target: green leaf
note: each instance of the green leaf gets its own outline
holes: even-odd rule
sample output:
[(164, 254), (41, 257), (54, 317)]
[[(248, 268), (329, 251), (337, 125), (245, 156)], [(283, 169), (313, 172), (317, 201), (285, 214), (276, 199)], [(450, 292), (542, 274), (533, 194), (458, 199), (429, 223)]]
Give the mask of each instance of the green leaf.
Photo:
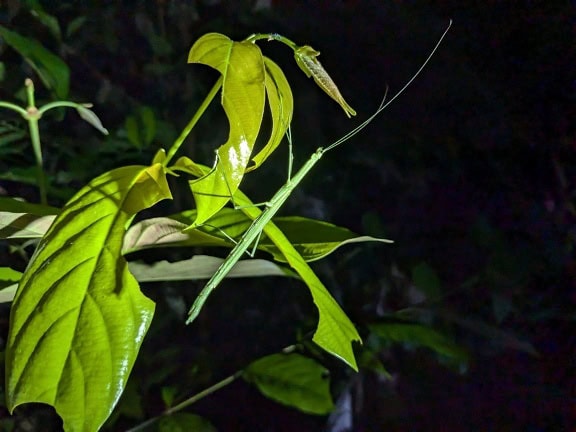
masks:
[(431, 266), (424, 262), (422, 262), (412, 268), (412, 280), (415, 286), (423, 292), (429, 299), (437, 299), (441, 294), (441, 283), (436, 272)]
[[(240, 211), (228, 208), (223, 208), (204, 225), (193, 230), (182, 231), (196, 219), (196, 210), (190, 210), (165, 218), (156, 218), (144, 220), (134, 225), (128, 230), (125, 240), (125, 253), (132, 252), (152, 247), (178, 246), (217, 247), (233, 247), (236, 243), (230, 239), (238, 240), (251, 224), (252, 220)], [(368, 236), (360, 236), (347, 229), (325, 222), (298, 216), (278, 217), (272, 219), (303, 258), (308, 262), (322, 259), (340, 247), (349, 244), (363, 242), (374, 242), (392, 243), (392, 241)], [(264, 233), (257, 246), (258, 249), (272, 254), (275, 260), (281, 262), (286, 262), (284, 254)]]
[[(314, 302), (319, 312), (319, 323), (312, 340), (328, 352), (342, 360), (356, 371), (358, 370), (352, 347), (352, 341), (362, 342), (360, 336), (352, 323), (310, 267), (282, 231), (271, 221), (264, 228), (263, 232), (283, 254), (287, 263), (294, 269), (309, 288)], [(261, 214), (261, 210), (255, 207), (248, 197), (238, 189), (233, 196), (237, 205), (241, 206), (241, 210), (250, 220), (254, 220)], [(181, 157), (172, 168), (196, 175), (202, 175), (208, 168), (193, 162), (188, 158)], [(185, 232), (193, 231), (188, 227)]]
[(61, 41), (61, 32), (59, 24), (57, 18), (47, 13), (42, 6), (38, 0), (25, 0), (25, 5), (30, 11), (31, 15), (35, 17), (40, 23), (46, 27), (55, 39), (59, 42)]
[(330, 413), (334, 407), (329, 388), (329, 382), (328, 371), (322, 366), (313, 360), (298, 354), (275, 354), (253, 361), (243, 372), (242, 377), (247, 381), (253, 384), (267, 397), (288, 406), (294, 407), (306, 413), (322, 415)]
[(46, 233), (53, 222), (56, 216), (37, 216), (26, 213), (16, 213), (0, 212), (0, 239), (22, 239), (27, 238), (29, 239), (40, 238)]
[(393, 323), (379, 323), (369, 325), (369, 329), (380, 338), (387, 341), (398, 342), (425, 347), (431, 349), (441, 355), (463, 362), (467, 362), (468, 358), (467, 352), (448, 337), (432, 328), (418, 323), (402, 322), (397, 322)]
[(273, 61), (264, 56), (266, 78), (265, 82), (266, 88), (266, 92), (271, 112), (272, 122), (272, 130), (271, 135), (267, 143), (258, 154), (252, 158), (253, 164), (246, 171), (250, 171), (259, 167), (273, 152), (279, 145), (292, 121), (293, 109), (293, 98), (290, 86), (283, 72)]
[[(297, 216), (273, 218), (273, 221), (280, 229), (303, 258), (308, 262), (319, 260), (334, 252), (337, 248), (349, 244), (365, 242), (372, 242), (393, 243), (393, 241), (369, 236), (361, 236), (345, 228), (322, 221)], [(268, 237), (264, 235), (259, 248), (272, 254), (275, 260), (282, 262), (286, 262), (284, 255)]]
[(38, 246), (21, 281), (12, 307), (6, 357), (7, 406), (11, 412), (18, 405), (29, 402), (38, 402), (52, 405), (63, 419), (66, 431), (96, 431), (110, 414), (121, 394), (153, 315), (154, 303), (142, 294), (120, 253), (125, 227), (136, 213), (171, 196), (162, 166), (156, 164), (150, 167), (136, 166), (123, 167), (101, 175), (77, 193), (66, 205)]
[(68, 96), (69, 88), (70, 72), (68, 66), (57, 56), (43, 47), (40, 43), (33, 39), (27, 38), (9, 30), (0, 25), (0, 35), (9, 46), (18, 51), (33, 68), (47, 88), (53, 90), (58, 98), (64, 99)]
[[(139, 282), (170, 281), (208, 279), (213, 275), (224, 259), (202, 255), (196, 255), (190, 259), (175, 262), (161, 261), (152, 264), (148, 264), (137, 262), (131, 262), (129, 265), (130, 271)], [(278, 266), (271, 262), (259, 259), (241, 260), (235, 265), (227, 276), (231, 278), (246, 277), (281, 276), (294, 276), (291, 272)]]
[(151, 144), (156, 135), (156, 119), (153, 111), (148, 107), (143, 106), (139, 108), (134, 115), (131, 115), (126, 118), (125, 125), (126, 133), (129, 140), (134, 146), (141, 149)]
[(0, 289), (4, 289), (18, 282), (22, 278), (22, 273), (12, 269), (8, 267), (0, 267)]
[(194, 225), (200, 225), (205, 222), (226, 204), (237, 189), (242, 179), (251, 155), (260, 128), (264, 110), (265, 94), (265, 74), (264, 61), (260, 50), (255, 44), (248, 42), (234, 42), (225, 36), (217, 33), (210, 33), (201, 37), (192, 47), (187, 62), (201, 63), (212, 67), (222, 73), (222, 104), (230, 125), (229, 140), (217, 150), (217, 161), (215, 167), (207, 174), (200, 179), (191, 181), (190, 185), (198, 210), (198, 215)]
[(66, 29), (66, 37), (70, 37), (75, 33), (83, 26), (87, 19), (87, 17), (85, 16), (78, 16), (70, 21)]
[(160, 417), (157, 427), (158, 432), (217, 432), (217, 429), (207, 420), (197, 415), (186, 413), (176, 413), (172, 415)]
[[(352, 348), (352, 342), (357, 341), (361, 343), (361, 339), (355, 327), (313, 271), (284, 234), (272, 221), (264, 226), (264, 233), (283, 254), (287, 262), (298, 274), (309, 288), (314, 302), (318, 309), (319, 315), (318, 326), (313, 337), (313, 341), (328, 352), (342, 360), (357, 372), (358, 369)], [(257, 218), (262, 211), (253, 206), (252, 202), (239, 190), (234, 195), (236, 203), (242, 207), (241, 211), (253, 219)]]
[(55, 215), (59, 213), (60, 209), (50, 206), (39, 204), (29, 203), (18, 199), (7, 197), (0, 197), (0, 211), (16, 213), (29, 213), (36, 216)]

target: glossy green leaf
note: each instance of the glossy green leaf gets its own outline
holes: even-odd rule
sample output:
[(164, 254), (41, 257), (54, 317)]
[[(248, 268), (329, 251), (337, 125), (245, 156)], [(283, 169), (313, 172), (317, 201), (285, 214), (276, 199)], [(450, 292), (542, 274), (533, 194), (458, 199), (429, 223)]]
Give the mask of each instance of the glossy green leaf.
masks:
[(253, 164), (246, 171), (250, 171), (259, 167), (274, 151), (279, 145), (292, 121), (293, 109), (293, 98), (290, 86), (283, 72), (273, 61), (266, 57), (264, 57), (265, 70), (266, 74), (266, 92), (271, 112), (272, 122), (272, 130), (271, 135), (266, 145), (252, 159)]
[(222, 208), (237, 189), (243, 177), (259, 132), (264, 110), (265, 94), (265, 74), (264, 61), (260, 50), (255, 44), (248, 42), (234, 42), (225, 36), (217, 33), (210, 33), (201, 37), (193, 46), (189, 54), (188, 61), (208, 65), (222, 73), (222, 104), (230, 125), (229, 140), (218, 149), (216, 165), (208, 174), (199, 179), (189, 182), (199, 211), (195, 225), (201, 225)]
[(217, 429), (207, 420), (197, 415), (186, 413), (176, 413), (169, 416), (164, 416), (158, 421), (157, 430), (159, 432), (217, 432)]
[(412, 345), (425, 347), (431, 349), (439, 354), (465, 362), (468, 358), (467, 352), (448, 337), (432, 328), (418, 323), (404, 322), (395, 322), (391, 323), (379, 323), (369, 325), (370, 330), (380, 338), (387, 341), (404, 343)]
[[(208, 279), (212, 276), (224, 259), (202, 255), (196, 255), (190, 259), (173, 262), (161, 261), (151, 264), (136, 262), (129, 263), (129, 269), (139, 282), (190, 280)], [(259, 259), (248, 259), (239, 261), (232, 269), (227, 276), (231, 278), (242, 277), (287, 276), (294, 276), (291, 272), (282, 268), (271, 262)]]
[(253, 384), (267, 397), (288, 406), (294, 407), (306, 413), (322, 415), (330, 413), (334, 407), (330, 392), (328, 371), (322, 366), (312, 359), (294, 353), (292, 354), (274, 354), (254, 361), (243, 371), (242, 378)]
[[(153, 247), (179, 246), (218, 247), (233, 247), (235, 243), (233, 239), (238, 240), (251, 224), (252, 220), (240, 211), (228, 208), (223, 208), (202, 226), (192, 230), (182, 231), (196, 219), (196, 210), (185, 211), (171, 217), (147, 219), (140, 222), (131, 227), (126, 234), (124, 249), (126, 253)], [(308, 262), (322, 259), (340, 247), (349, 244), (363, 242), (374, 242), (392, 243), (392, 241), (368, 236), (360, 236), (345, 228), (339, 227), (329, 223), (308, 218), (296, 217), (278, 217), (272, 219), (303, 258)], [(257, 246), (258, 249), (272, 254), (275, 260), (281, 262), (286, 262), (284, 255), (264, 233)]]
[(149, 167), (133, 166), (120, 168), (99, 176), (78, 192), (66, 205), (38, 246), (21, 281), (12, 307), (6, 359), (7, 406), (11, 412), (18, 405), (29, 402), (39, 402), (52, 405), (63, 419), (66, 431), (96, 431), (110, 414), (121, 394), (153, 315), (154, 303), (142, 294), (120, 253), (125, 227), (135, 214), (163, 199), (171, 197), (162, 166), (158, 164)]
[(7, 267), (0, 267), (0, 291), (18, 282), (22, 278), (22, 273), (11, 268)]
[(18, 51), (33, 68), (37, 73), (46, 87), (53, 90), (58, 98), (65, 99), (68, 95), (69, 88), (70, 72), (68, 66), (57, 56), (43, 47), (40, 43), (33, 39), (28, 38), (11, 31), (0, 25), (0, 35), (9, 46)]
[[(342, 360), (357, 372), (358, 368), (352, 347), (352, 341), (362, 341), (355, 327), (320, 280), (284, 234), (273, 222), (269, 222), (264, 228), (264, 233), (283, 254), (288, 264), (294, 269), (309, 288), (314, 302), (318, 309), (319, 315), (319, 322), (313, 337), (313, 341), (328, 352)], [(257, 218), (261, 212), (239, 189), (235, 195), (235, 202), (242, 207), (242, 211), (253, 219)]]
[[(372, 242), (393, 243), (393, 241), (369, 236), (361, 236), (345, 228), (321, 221), (298, 216), (292, 216), (288, 217), (279, 217), (273, 219), (274, 223), (278, 226), (302, 257), (308, 262), (322, 259), (333, 252), (340, 247), (349, 244), (367, 242)], [(267, 236), (263, 236), (259, 246), (260, 249), (271, 253), (276, 261), (286, 262), (284, 255)]]

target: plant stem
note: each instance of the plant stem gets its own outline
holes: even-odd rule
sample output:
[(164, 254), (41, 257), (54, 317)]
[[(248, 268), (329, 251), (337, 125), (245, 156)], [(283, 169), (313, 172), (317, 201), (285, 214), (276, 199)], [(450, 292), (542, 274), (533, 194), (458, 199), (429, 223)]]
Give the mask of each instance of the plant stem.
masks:
[(243, 372), (240, 370), (215, 384), (187, 399), (179, 404), (167, 409), (160, 415), (152, 418), (127, 431), (128, 432), (134, 432), (142, 430), (160, 419), (161, 417), (170, 415), (183, 409), (193, 404), (220, 389), (230, 384), (241, 376)]
[(0, 101), (0, 107), (7, 108), (17, 112), (26, 118), (27, 114), (27, 111), (23, 108), (17, 105), (11, 103)]
[(264, 34), (254, 34), (248, 37), (245, 41), (251, 42), (255, 42), (255, 41), (264, 39), (270, 41), (275, 40), (283, 43), (295, 51), (300, 47), (289, 39), (283, 36), (276, 33), (266, 33)]
[(226, 386), (230, 384), (241, 376), (244, 371), (240, 370), (206, 389), (187, 399), (179, 404), (172, 407), (168, 409), (164, 412), (165, 415), (169, 415), (181, 410), (197, 402), (205, 397)]
[(34, 90), (34, 86), (31, 79), (26, 79), (25, 83), (28, 101), (28, 105), (25, 117), (28, 122), (31, 139), (36, 161), (38, 184), (40, 195), (40, 203), (46, 205), (47, 203), (47, 185), (46, 176), (43, 167), (43, 160), (38, 121), (41, 115), (35, 105)]
[(221, 87), (224, 79), (220, 77), (208, 94), (190, 121), (183, 130), (179, 136), (175, 141), (169, 150), (163, 164), (166, 167), (170, 161), (174, 156), (188, 135), (196, 124), (216, 95)]

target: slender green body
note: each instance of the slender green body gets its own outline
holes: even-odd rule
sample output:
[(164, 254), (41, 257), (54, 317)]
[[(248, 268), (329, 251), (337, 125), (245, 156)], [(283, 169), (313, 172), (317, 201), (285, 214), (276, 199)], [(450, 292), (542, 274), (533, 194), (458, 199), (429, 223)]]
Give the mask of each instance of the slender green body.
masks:
[(186, 325), (195, 320), (211, 292), (216, 288), (242, 256), (248, 248), (257, 238), (262, 231), (265, 225), (271, 220), (293, 191), (307, 174), (321, 158), (325, 151), (323, 148), (318, 148), (310, 158), (294, 176), (284, 185), (279, 189), (269, 202), (266, 208), (257, 219), (255, 219), (232, 250), (226, 259), (219, 267), (196, 298), (190, 310)]

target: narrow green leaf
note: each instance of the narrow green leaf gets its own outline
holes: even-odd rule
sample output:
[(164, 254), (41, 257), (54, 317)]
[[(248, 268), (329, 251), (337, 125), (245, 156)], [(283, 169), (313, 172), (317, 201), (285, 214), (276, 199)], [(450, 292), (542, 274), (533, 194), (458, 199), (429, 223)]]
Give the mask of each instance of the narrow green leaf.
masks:
[(322, 366), (313, 360), (298, 354), (275, 354), (253, 361), (243, 372), (242, 377), (247, 381), (255, 385), (264, 395), (273, 400), (311, 414), (325, 415), (331, 412), (334, 407), (330, 392), (328, 371)]
[(283, 72), (273, 61), (266, 57), (264, 58), (266, 77), (265, 83), (267, 96), (272, 118), (272, 128), (271, 135), (266, 145), (252, 159), (253, 164), (246, 170), (249, 171), (256, 169), (270, 156), (279, 145), (292, 121), (293, 109), (293, 98), (290, 86)]
[(120, 253), (125, 226), (137, 212), (171, 196), (162, 166), (157, 164), (150, 167), (138, 166), (123, 167), (99, 176), (76, 194), (66, 205), (38, 246), (21, 281), (12, 307), (6, 357), (7, 406), (11, 412), (18, 405), (29, 402), (38, 402), (52, 405), (63, 419), (66, 431), (97, 431), (110, 414), (121, 394), (153, 315), (154, 303), (142, 294)]
[(142, 148), (142, 144), (137, 121), (134, 115), (131, 115), (126, 118), (125, 122), (124, 127), (126, 131), (126, 135), (130, 143), (137, 148)]
[(27, 38), (9, 30), (0, 25), (0, 35), (8, 45), (20, 53), (34, 69), (37, 73), (46, 87), (53, 90), (59, 98), (64, 99), (68, 96), (70, 73), (68, 66), (57, 56), (43, 47), (40, 43), (33, 39)]
[(22, 200), (8, 197), (0, 197), (0, 211), (6, 212), (19, 213), (29, 213), (36, 216), (55, 215), (61, 211), (58, 208), (50, 206), (39, 204), (29, 203)]
[(66, 29), (66, 37), (70, 37), (75, 33), (83, 26), (87, 19), (87, 17), (85, 16), (78, 16), (70, 21)]
[(370, 330), (380, 338), (388, 341), (405, 343), (418, 346), (422, 346), (431, 349), (439, 354), (464, 362), (469, 358), (467, 352), (448, 337), (432, 328), (418, 323), (402, 322), (395, 323), (379, 323), (369, 325)]
[[(304, 259), (308, 262), (319, 260), (327, 256), (342, 246), (355, 243), (371, 242), (392, 243), (394, 241), (368, 236), (361, 236), (345, 228), (321, 221), (298, 216), (292, 216), (288, 217), (279, 217), (273, 219), (274, 223), (278, 226), (291, 243)], [(259, 247), (260, 249), (271, 253), (276, 261), (282, 262), (286, 262), (284, 255), (268, 237), (264, 236)]]
[(188, 61), (207, 65), (219, 71), (222, 75), (222, 104), (230, 125), (229, 140), (217, 150), (217, 160), (214, 169), (200, 179), (191, 181), (190, 185), (198, 210), (198, 215), (194, 225), (201, 225), (222, 208), (237, 189), (242, 179), (251, 155), (260, 127), (264, 111), (265, 93), (265, 74), (264, 61), (260, 50), (255, 44), (248, 42), (234, 42), (225, 36), (217, 33), (210, 33), (201, 37), (190, 50)]
[(39, 22), (47, 28), (55, 39), (59, 42), (61, 42), (61, 33), (60, 26), (56, 17), (47, 13), (42, 6), (38, 0), (25, 0), (25, 5), (30, 11), (31, 15), (35, 17)]
[[(283, 254), (289, 264), (298, 274), (306, 284), (310, 290), (313, 300), (319, 311), (319, 319), (318, 326), (313, 337), (313, 341), (328, 352), (342, 360), (357, 372), (358, 369), (352, 346), (352, 342), (357, 341), (361, 343), (361, 339), (355, 327), (313, 271), (284, 234), (273, 222), (269, 222), (264, 228), (264, 232), (267, 236)], [(242, 207), (242, 212), (254, 219), (259, 216), (261, 210), (253, 206), (252, 202), (239, 190), (234, 195), (236, 203)]]
[(22, 273), (11, 268), (7, 267), (0, 267), (0, 291), (18, 282), (22, 278)]
[(423, 292), (429, 299), (437, 299), (441, 294), (441, 283), (435, 270), (428, 264), (423, 261), (412, 268), (412, 280), (415, 286)]

